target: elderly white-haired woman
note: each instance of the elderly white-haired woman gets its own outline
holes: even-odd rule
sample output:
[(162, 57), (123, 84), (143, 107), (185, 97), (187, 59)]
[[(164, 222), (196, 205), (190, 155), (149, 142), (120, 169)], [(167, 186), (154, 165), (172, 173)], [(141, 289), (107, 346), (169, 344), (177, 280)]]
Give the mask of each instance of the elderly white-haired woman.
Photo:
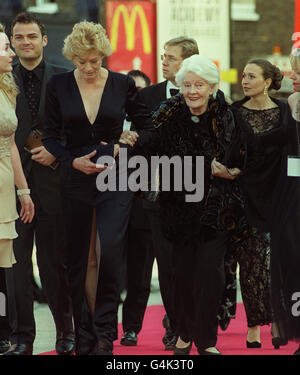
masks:
[[(186, 194), (192, 194), (186, 188), (185, 179), (181, 192), (171, 187), (170, 191), (161, 191), (159, 197), (161, 209), (161, 221), (164, 234), (173, 244), (174, 300), (176, 311), (175, 327), (179, 336), (174, 354), (189, 354), (194, 341), (199, 354), (221, 354), (216, 348), (218, 323), (217, 316), (219, 311), (225, 283), (224, 268), (224, 256), (229, 246), (237, 243), (246, 235), (247, 226), (236, 176), (246, 168), (245, 163), (248, 147), (251, 147), (252, 134), (251, 130), (243, 126), (237, 118), (238, 112), (230, 107), (226, 102), (223, 94), (218, 88), (220, 77), (218, 68), (209, 57), (201, 55), (193, 55), (183, 61), (181, 68), (175, 77), (181, 92), (161, 105), (153, 115), (153, 120), (156, 127), (156, 135), (150, 152), (170, 157), (177, 155), (182, 159), (186, 156), (192, 156), (192, 168), (183, 176), (193, 177), (193, 182), (204, 185), (204, 198), (197, 202), (186, 202)], [(200, 167), (196, 163), (196, 156), (204, 156), (204, 179), (197, 181), (196, 177)]]

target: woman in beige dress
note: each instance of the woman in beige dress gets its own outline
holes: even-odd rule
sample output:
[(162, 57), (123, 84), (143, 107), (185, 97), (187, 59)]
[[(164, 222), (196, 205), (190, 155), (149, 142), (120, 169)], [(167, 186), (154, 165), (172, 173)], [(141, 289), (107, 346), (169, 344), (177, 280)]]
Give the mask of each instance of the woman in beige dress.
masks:
[(12, 74), (12, 60), (15, 55), (11, 49), (8, 38), (4, 31), (4, 27), (0, 24), (0, 288), (1, 296), (5, 295), (5, 287), (4, 268), (10, 268), (16, 261), (13, 252), (13, 239), (17, 237), (15, 229), (15, 221), (18, 217), (16, 206), (15, 185), (18, 187), (17, 194), (20, 200), (21, 206), (20, 218), (25, 223), (30, 223), (34, 215), (34, 206), (30, 196), (30, 192), (22, 168), (19, 153), (14, 140), (14, 133), (17, 127), (17, 119), (15, 113), (17, 90)]

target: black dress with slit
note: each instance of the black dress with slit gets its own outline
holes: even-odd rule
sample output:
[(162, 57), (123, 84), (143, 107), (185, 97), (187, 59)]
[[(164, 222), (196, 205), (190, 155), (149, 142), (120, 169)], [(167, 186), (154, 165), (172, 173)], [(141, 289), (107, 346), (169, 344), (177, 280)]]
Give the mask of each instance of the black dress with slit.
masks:
[[(91, 124), (87, 117), (81, 96), (74, 75), (74, 71), (52, 76), (47, 86), (46, 99), (45, 131), (43, 137), (44, 146), (61, 162), (61, 182), (65, 219), (68, 235), (68, 273), (73, 305), (73, 309), (76, 338), (76, 354), (88, 354), (99, 341), (108, 349), (112, 351), (114, 341), (117, 337), (117, 313), (120, 289), (121, 268), (123, 257), (123, 242), (128, 222), (133, 194), (128, 188), (123, 191), (99, 191), (96, 185), (99, 174), (87, 175), (71, 167), (73, 160), (97, 149), (97, 154), (93, 161), (100, 155), (112, 156), (115, 142), (117, 144), (123, 129), (123, 123), (126, 112), (134, 120), (139, 137), (134, 148), (120, 144), (128, 150), (128, 158), (136, 148), (143, 147), (151, 139), (154, 129), (145, 105), (141, 102), (133, 78), (109, 70), (95, 123)], [(90, 314), (85, 297), (85, 283), (94, 208), (96, 213), (96, 225), (101, 247), (98, 283), (94, 317)], [(116, 176), (119, 176), (119, 160), (117, 156), (115, 166)], [(107, 146), (100, 146), (100, 141), (106, 142)]]

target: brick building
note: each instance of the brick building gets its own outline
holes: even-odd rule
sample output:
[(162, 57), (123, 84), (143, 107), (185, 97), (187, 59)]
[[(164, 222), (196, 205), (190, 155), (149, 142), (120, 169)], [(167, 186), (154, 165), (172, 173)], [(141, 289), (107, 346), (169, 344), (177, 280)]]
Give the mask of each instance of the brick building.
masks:
[[(292, 44), (291, 38), (294, 31), (294, 12), (295, 0), (254, 0), (255, 10), (257, 20), (231, 20), (231, 66), (239, 71), (239, 82), (241, 78), (241, 73), (244, 66), (248, 59), (256, 57), (269, 57), (273, 52), (275, 46), (279, 46), (283, 56), (288, 56), (290, 52)], [(239, 83), (232, 85), (232, 98), (236, 99), (242, 95)], [(250, 3), (253, 1), (241, 0), (240, 3), (246, 2)]]

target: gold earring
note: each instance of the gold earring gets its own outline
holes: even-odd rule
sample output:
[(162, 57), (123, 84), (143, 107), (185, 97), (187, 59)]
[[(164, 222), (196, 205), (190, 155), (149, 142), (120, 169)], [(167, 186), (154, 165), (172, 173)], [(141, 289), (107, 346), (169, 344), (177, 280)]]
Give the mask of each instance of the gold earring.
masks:
[(264, 88), (264, 95), (268, 95), (268, 89), (266, 85)]

